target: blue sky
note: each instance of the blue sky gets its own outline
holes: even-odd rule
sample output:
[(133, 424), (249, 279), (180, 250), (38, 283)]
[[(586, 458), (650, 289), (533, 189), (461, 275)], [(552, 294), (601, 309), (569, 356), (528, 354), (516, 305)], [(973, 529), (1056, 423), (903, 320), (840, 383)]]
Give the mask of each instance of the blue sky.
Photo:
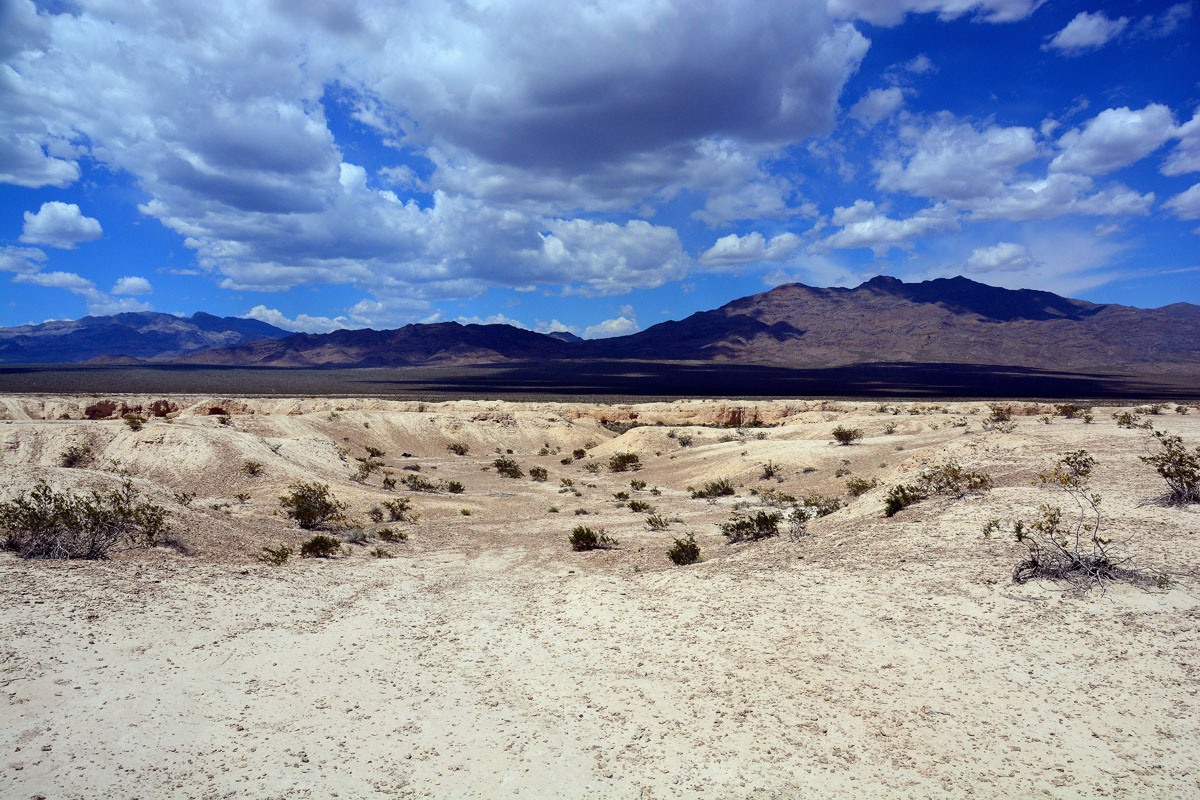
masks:
[(416, 321), (498, 321), (595, 337), (628, 333), (785, 282), (852, 286), (881, 273), (912, 281), (961, 274), (989, 283), (1149, 307), (1200, 299), (1200, 12), (1196, 3), (945, 0), (474, 2), (145, 3), (2, 0), (0, 9), (0, 326), (134, 310), (250, 316), (294, 330), (397, 326)]

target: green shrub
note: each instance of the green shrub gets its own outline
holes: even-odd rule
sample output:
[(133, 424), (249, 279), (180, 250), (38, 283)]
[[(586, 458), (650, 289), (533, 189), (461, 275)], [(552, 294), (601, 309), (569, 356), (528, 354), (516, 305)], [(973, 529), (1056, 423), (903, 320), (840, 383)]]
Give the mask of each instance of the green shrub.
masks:
[(402, 530), (394, 530), (390, 528), (384, 528), (377, 531), (377, 535), (382, 541), (389, 542), (402, 542), (408, 540), (408, 533)]
[(1112, 415), (1118, 427), (1125, 428), (1149, 428), (1151, 424), (1142, 422), (1140, 418), (1135, 414), (1128, 412), (1120, 412)]
[(730, 520), (720, 525), (723, 535), (732, 542), (757, 540), (777, 535), (781, 513), (759, 511), (752, 515), (735, 514)]
[(928, 468), (921, 473), (914, 484), (900, 484), (891, 488), (885, 497), (885, 516), (891, 517), (901, 510), (933, 495), (946, 495), (961, 497), (969, 493), (976, 493), (989, 490), (994, 485), (991, 477), (985, 473), (965, 470), (956, 462), (951, 460), (940, 465)]
[(447, 450), (452, 453), (459, 456), (464, 456), (468, 453), (470, 448), (467, 444), (460, 442), (453, 442), (447, 445)]
[(690, 447), (694, 441), (694, 436), (690, 433), (680, 433), (675, 437), (681, 447)]
[(465, 492), (465, 487), (461, 482), (452, 480), (446, 483), (445, 486), (446, 491), (453, 494), (461, 494)]
[(515, 460), (502, 456), (495, 459), (492, 463), (492, 467), (501, 475), (514, 479), (523, 477), (524, 473)]
[(834, 439), (839, 445), (846, 446), (862, 438), (863, 435), (861, 430), (856, 428), (849, 428), (839, 425), (831, 432)]
[(263, 465), (261, 462), (254, 460), (246, 460), (242, 466), (241, 471), (248, 476), (259, 476), (263, 471)]
[(388, 512), (390, 521), (405, 521), (410, 519), (411, 501), (407, 498), (398, 498), (394, 500), (384, 501), (382, 505)]
[(62, 467), (71, 468), (76, 468), (86, 466), (92, 462), (94, 455), (92, 446), (88, 443), (71, 445), (67, 447), (60, 456), (59, 462)]
[(631, 470), (638, 470), (641, 468), (640, 457), (636, 454), (627, 452), (615, 454), (610, 458), (608, 466), (611, 472), (623, 472)]
[(305, 529), (326, 528), (335, 528), (345, 526), (347, 522), (344, 512), (346, 505), (336, 500), (327, 484), (298, 482), (289, 486), (289, 492), (279, 498), (281, 507), (287, 516), (295, 520), (300, 527)]
[(624, 490), (613, 493), (613, 498), (619, 501), (625, 501), (629, 499), (629, 493)]
[(403, 478), (402, 482), (409, 490), (420, 492), (436, 492), (438, 489), (437, 485), (417, 474), (409, 474)]
[(652, 513), (646, 517), (645, 524), (648, 529), (655, 531), (668, 529), (669, 525), (669, 521), (659, 513)]
[(548, 477), (548, 472), (546, 468), (538, 466), (530, 467), (529, 476), (533, 481), (542, 482), (546, 481)]
[(248, 492), (239, 492), (234, 495), (235, 498), (239, 503), (244, 504), (250, 500), (251, 496)]
[(636, 500), (631, 500), (628, 505), (631, 511), (638, 512), (638, 513), (650, 511), (652, 510), (652, 506), (647, 502)]
[(769, 460), (762, 465), (761, 478), (763, 480), (767, 480), (779, 476), (781, 467), (777, 464)]
[(706, 482), (700, 490), (692, 489), (692, 499), (716, 498), (715, 497), (734, 495), (735, 491), (731, 482), (726, 477), (712, 481)]
[(842, 507), (841, 501), (836, 497), (828, 497), (816, 494), (804, 498), (801, 502), (801, 505), (812, 512), (812, 515), (819, 518), (830, 515)]
[(11, 502), (0, 503), (0, 530), (4, 531), (3, 547), (26, 559), (103, 559), (118, 550), (152, 547), (164, 542), (170, 531), (167, 519), (169, 512), (159, 505), (137, 502), (138, 493), (129, 480), (125, 480), (119, 489), (82, 495), (55, 492), (45, 481), (39, 481), (30, 492), (21, 494)]
[(700, 561), (700, 550), (693, 533), (689, 533), (685, 539), (675, 539), (672, 547), (668, 549), (666, 555), (675, 565), (682, 566), (690, 565)]
[(372, 474), (382, 468), (382, 462), (376, 461), (368, 458), (357, 458), (358, 466), (356, 470), (351, 476), (351, 480), (361, 483), (365, 483)]
[(1173, 505), (1200, 503), (1200, 446), (1190, 453), (1179, 436), (1166, 434), (1155, 430), (1153, 434), (1161, 449), (1152, 455), (1140, 457), (1142, 461), (1151, 465), (1167, 484), (1168, 490), (1164, 500)]
[(587, 453), (585, 449), (581, 448), (577, 448), (572, 451), (572, 456), (574, 460), (580, 460), (586, 457)]
[(274, 566), (281, 566), (287, 562), (293, 552), (291, 548), (283, 544), (275, 548), (264, 546), (261, 553), (258, 557), (258, 561)]
[(637, 491), (641, 491), (645, 489), (647, 484), (646, 481), (638, 479), (634, 479), (630, 481), (630, 486), (632, 490)]
[(575, 527), (569, 537), (569, 541), (573, 549), (578, 551), (607, 548), (615, 546), (619, 543), (614, 539), (606, 535), (604, 528), (595, 530), (586, 526), (580, 525)]
[(370, 458), (377, 459), (381, 458), (385, 455), (385, 451), (372, 446), (365, 446), (365, 450)]
[(586, 463), (585, 470), (592, 474), (598, 474), (601, 469), (601, 465), (597, 462), (592, 462)]
[(388, 559), (396, 557), (391, 552), (381, 547), (377, 547), (368, 552), (370, 555), (378, 559)]
[(335, 538), (322, 534), (318, 534), (301, 544), (300, 551), (301, 557), (310, 558), (329, 558), (340, 552), (341, 545)]
[(859, 497), (878, 485), (878, 480), (854, 477), (847, 480), (846, 484), (847, 492), (853, 497)]
[(388, 475), (383, 478), (382, 483), (382, 487), (386, 490), (395, 490), (397, 483), (396, 478), (390, 475)]
[(372, 522), (379, 523), (383, 521), (384, 517), (384, 512), (380, 507), (376, 506), (370, 509), (367, 513), (367, 515)]
[(123, 418), (127, 426), (133, 431), (140, 431), (146, 422), (146, 418), (139, 415), (131, 414), (127, 414)]

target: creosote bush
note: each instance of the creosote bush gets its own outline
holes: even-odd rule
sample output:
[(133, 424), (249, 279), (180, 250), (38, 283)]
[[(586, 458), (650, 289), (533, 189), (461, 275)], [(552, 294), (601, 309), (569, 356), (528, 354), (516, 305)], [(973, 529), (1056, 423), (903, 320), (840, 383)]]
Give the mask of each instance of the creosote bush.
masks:
[(899, 484), (890, 488), (885, 498), (885, 516), (891, 517), (901, 510), (915, 503), (934, 495), (947, 495), (957, 497), (989, 490), (993, 485), (992, 477), (985, 473), (965, 470), (955, 461), (951, 460), (940, 465), (928, 468), (921, 472), (914, 484)]
[(452, 453), (459, 456), (464, 456), (468, 453), (470, 448), (467, 444), (459, 442), (453, 442), (447, 445), (447, 450)]
[(691, 495), (693, 499), (703, 499), (734, 495), (735, 491), (731, 482), (725, 478), (715, 480), (706, 482), (700, 489), (693, 489)]
[(641, 468), (640, 457), (636, 454), (627, 452), (615, 454), (609, 459), (609, 470), (612, 472), (623, 472), (631, 470), (638, 470)]
[(396, 498), (398, 499), (384, 501), (382, 504), (388, 513), (390, 521), (410, 521), (415, 518), (411, 514), (411, 501), (407, 498)]
[(665, 530), (669, 528), (669, 520), (659, 513), (652, 513), (646, 517), (645, 523), (647, 528), (652, 531)]
[(37, 559), (102, 559), (119, 550), (153, 547), (165, 541), (170, 531), (167, 521), (169, 514), (162, 506), (137, 501), (138, 493), (129, 480), (125, 480), (120, 488), (105, 492), (94, 491), (81, 495), (55, 491), (42, 480), (29, 492), (21, 494), (11, 502), (0, 503), (0, 531), (5, 532), (0, 544), (22, 558)]
[(504, 456), (495, 459), (492, 463), (492, 467), (496, 470), (498, 474), (514, 479), (523, 477), (524, 473), (515, 460)]
[(847, 446), (863, 437), (862, 430), (855, 428), (849, 428), (839, 425), (832, 432), (832, 436), (837, 443), (842, 446)]
[(124, 423), (133, 431), (140, 431), (144, 426), (147, 418), (134, 414), (128, 414), (123, 417)]
[(254, 460), (246, 460), (241, 469), (243, 473), (249, 476), (257, 476), (263, 473), (263, 465), (261, 462)]
[(631, 511), (637, 512), (639, 513), (653, 511), (652, 506), (647, 502), (636, 500), (630, 500), (628, 505)]
[(62, 467), (71, 468), (76, 468), (86, 466), (92, 462), (94, 455), (91, 444), (85, 443), (72, 445), (67, 447), (60, 456), (59, 462)]
[(695, 540), (694, 533), (689, 533), (685, 539), (675, 539), (672, 547), (667, 550), (666, 555), (676, 566), (684, 566), (696, 563), (701, 560), (699, 547)]
[(465, 492), (465, 485), (458, 481), (452, 480), (446, 482), (445, 487), (446, 491), (452, 494), (461, 494)]
[(530, 478), (534, 481), (543, 482), (548, 479), (548, 472), (546, 468), (538, 466), (530, 467), (529, 474)]
[(264, 546), (262, 552), (258, 557), (258, 561), (274, 566), (281, 566), (286, 563), (292, 554), (292, 549), (286, 545), (282, 544), (275, 548)]
[(575, 527), (569, 537), (570, 544), (574, 550), (579, 551), (608, 548), (616, 546), (618, 542), (606, 534), (604, 528), (594, 529), (582, 525)]
[(301, 544), (300, 551), (301, 557), (310, 558), (330, 558), (340, 552), (341, 545), (335, 538), (322, 534), (318, 534)]
[(777, 512), (759, 511), (751, 515), (736, 514), (728, 521), (720, 525), (722, 533), (730, 542), (753, 541), (777, 535), (781, 514)]
[(348, 522), (344, 514), (346, 504), (339, 502), (330, 492), (330, 488), (327, 484), (298, 482), (291, 485), (288, 493), (280, 497), (280, 505), (286, 515), (296, 521), (301, 528), (307, 529), (344, 527)]
[(859, 497), (878, 485), (878, 479), (867, 479), (858, 477), (854, 477), (847, 480), (846, 487), (848, 494), (853, 497)]
[(1142, 461), (1151, 465), (1167, 484), (1168, 491), (1163, 499), (1169, 504), (1176, 505), (1200, 503), (1200, 446), (1189, 452), (1181, 437), (1154, 430), (1152, 434), (1160, 446), (1158, 453), (1140, 457)]
[(406, 541), (409, 538), (407, 532), (401, 530), (397, 531), (390, 528), (383, 528), (376, 532), (378, 537), (383, 541), (393, 543)]

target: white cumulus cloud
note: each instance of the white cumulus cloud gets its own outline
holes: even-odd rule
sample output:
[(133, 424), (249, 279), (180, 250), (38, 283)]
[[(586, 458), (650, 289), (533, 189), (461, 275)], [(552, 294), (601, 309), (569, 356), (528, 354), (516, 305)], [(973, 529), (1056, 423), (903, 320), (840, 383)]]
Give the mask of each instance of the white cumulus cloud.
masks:
[(288, 331), (310, 333), (325, 333), (349, 327), (344, 317), (331, 318), (322, 316), (314, 316), (306, 314), (299, 314), (294, 318), (289, 318), (277, 309), (269, 308), (260, 304), (241, 316), (245, 318), (258, 320)]
[(1068, 56), (1078, 55), (1089, 50), (1100, 48), (1121, 33), (1129, 23), (1129, 19), (1123, 16), (1110, 20), (1103, 11), (1093, 12), (1085, 12), (1078, 14), (1049, 40), (1043, 49), (1055, 49)]
[(1087, 175), (1101, 175), (1129, 165), (1147, 156), (1175, 135), (1176, 128), (1171, 111), (1162, 104), (1149, 104), (1143, 108), (1135, 110), (1125, 107), (1105, 109), (1081, 128), (1072, 129), (1061, 136), (1056, 143), (1060, 153), (1050, 162), (1051, 172), (1068, 172)]
[(768, 241), (760, 232), (753, 232), (744, 236), (730, 234), (720, 238), (700, 256), (699, 263), (709, 266), (726, 266), (758, 261), (778, 261), (785, 258), (796, 250), (800, 244), (800, 237), (788, 232), (776, 235)]
[(151, 284), (146, 278), (138, 276), (126, 276), (117, 280), (109, 293), (116, 295), (142, 295), (151, 294), (153, 291)]
[(612, 319), (607, 319), (597, 324), (586, 327), (583, 332), (582, 338), (588, 339), (607, 338), (632, 334), (638, 331), (639, 327), (636, 321), (623, 316)]
[(1002, 242), (992, 246), (974, 249), (967, 261), (967, 267), (973, 272), (1017, 271), (1026, 269), (1031, 266), (1033, 262), (1026, 247), (1019, 244), (1008, 242)]
[(63, 249), (74, 249), (78, 243), (95, 240), (102, 236), (102, 229), (98, 220), (83, 215), (79, 206), (58, 201), (51, 201), (42, 204), (37, 213), (26, 211), (24, 215), (24, 227), (19, 241), (32, 244), (41, 244)]
[(900, 108), (904, 102), (904, 97), (901, 89), (894, 87), (886, 89), (872, 89), (850, 108), (849, 116), (868, 125), (873, 125), (888, 117)]
[(1167, 200), (1163, 205), (1174, 213), (1178, 218), (1187, 220), (1200, 219), (1200, 182)]

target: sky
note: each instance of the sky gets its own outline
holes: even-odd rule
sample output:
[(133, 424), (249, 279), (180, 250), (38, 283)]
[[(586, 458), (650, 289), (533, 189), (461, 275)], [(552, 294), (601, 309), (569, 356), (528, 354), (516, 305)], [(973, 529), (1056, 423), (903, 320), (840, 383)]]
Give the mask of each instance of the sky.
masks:
[(1097, 302), (1153, 307), (1200, 298), (1200, 3), (1007, 0), (609, 0), (562, 3), (545, 0), (314, 0), (295, 2), (0, 0), (0, 326), (139, 310), (252, 317), (295, 331), (396, 327), (416, 321), (502, 322), (542, 331), (567, 330), (589, 338), (626, 334), (792, 281), (818, 286), (854, 286), (880, 273), (914, 281), (958, 275), (1004, 287), (1042, 289)]

